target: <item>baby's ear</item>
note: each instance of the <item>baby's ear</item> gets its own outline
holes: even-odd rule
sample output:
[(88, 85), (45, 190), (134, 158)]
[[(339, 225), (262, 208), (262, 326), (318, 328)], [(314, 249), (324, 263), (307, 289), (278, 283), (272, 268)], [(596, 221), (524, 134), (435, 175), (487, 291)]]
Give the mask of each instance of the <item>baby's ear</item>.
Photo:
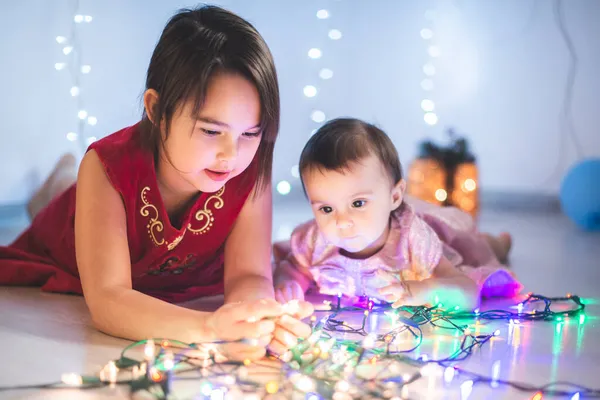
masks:
[(406, 188), (406, 182), (403, 178), (400, 181), (396, 183), (392, 189), (392, 209), (394, 210), (399, 207), (402, 203), (404, 195)]

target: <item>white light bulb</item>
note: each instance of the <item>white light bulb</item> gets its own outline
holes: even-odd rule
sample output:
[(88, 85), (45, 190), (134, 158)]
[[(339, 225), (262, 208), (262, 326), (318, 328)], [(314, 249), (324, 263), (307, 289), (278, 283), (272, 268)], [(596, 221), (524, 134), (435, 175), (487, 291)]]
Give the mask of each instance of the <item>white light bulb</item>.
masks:
[(342, 38), (342, 34), (339, 30), (335, 29), (331, 29), (328, 34), (329, 38), (333, 40), (338, 40)]
[(88, 115), (87, 111), (83, 110), (80, 110), (78, 113), (78, 117), (82, 120), (86, 119)]
[(421, 80), (421, 85), (422, 89), (426, 91), (430, 91), (434, 89), (434, 85), (432, 80), (428, 78)]
[(291, 169), (291, 175), (295, 178), (299, 178), (300, 176), (299, 171), (299, 167), (298, 165), (294, 165)]
[(56, 42), (60, 44), (61, 44), (67, 41), (66, 37), (62, 36), (57, 36), (56, 38)]
[(173, 369), (174, 365), (174, 357), (172, 352), (169, 351), (165, 353), (163, 360), (163, 365), (165, 369), (169, 370)]
[(72, 88), (71, 86), (70, 92), (71, 96), (75, 97), (79, 95), (80, 91), (78, 87), (77, 86), (73, 86)]
[(350, 388), (350, 386), (348, 382), (344, 380), (341, 380), (336, 383), (335, 388), (336, 391), (344, 392), (348, 392)]
[(428, 112), (424, 114), (424, 121), (429, 125), (436, 125), (438, 121), (438, 118), (436, 114), (432, 112)]
[(375, 345), (375, 344), (377, 337), (373, 334), (368, 334), (363, 341), (362, 346), (367, 349), (373, 348)]
[(318, 19), (326, 19), (330, 16), (328, 11), (324, 9), (318, 10), (316, 15)]
[(285, 195), (289, 194), (291, 190), (291, 186), (290, 183), (284, 180), (283, 180), (279, 182), (276, 187), (279, 194), (284, 195)]
[(64, 384), (74, 386), (78, 386), (82, 384), (82, 378), (80, 375), (72, 373), (68, 373), (66, 374), (62, 374), (61, 379)]
[(305, 96), (310, 98), (316, 96), (317, 92), (317, 90), (314, 86), (310, 85), (308, 85), (304, 87), (303, 91)]
[(321, 50), (317, 48), (311, 48), (308, 52), (308, 57), (313, 59), (317, 59), (321, 58), (322, 54)]
[(428, 63), (423, 66), (423, 70), (424, 74), (428, 76), (434, 76), (436, 71), (435, 68), (432, 64)]
[(316, 110), (311, 113), (311, 119), (315, 122), (320, 123), (325, 121), (326, 117), (323, 111), (317, 110)]
[(463, 382), (460, 387), (461, 391), (461, 400), (467, 400), (469, 397), (472, 391), (473, 386), (473, 382), (472, 380), (468, 380), (468, 381)]
[(325, 68), (324, 68), (320, 70), (319, 75), (320, 78), (325, 80), (329, 79), (333, 77), (333, 71), (329, 69)]
[(145, 360), (150, 360), (154, 359), (155, 355), (155, 345), (154, 340), (150, 339), (145, 343), (144, 350)]
[(84, 16), (79, 14), (74, 16), (74, 22), (79, 23), (83, 22), (84, 20)]
[(85, 65), (81, 66), (81, 73), (86, 74), (88, 74), (91, 70), (91, 66), (89, 65)]
[(430, 39), (433, 37), (433, 33), (431, 29), (425, 28), (420, 31), (420, 33), (421, 37), (426, 40)]
[(85, 22), (90, 23), (92, 20), (92, 16), (86, 15), (84, 18)]
[(88, 124), (93, 126), (97, 124), (97, 118), (93, 116), (89, 116), (87, 119)]
[(73, 132), (68, 132), (66, 136), (67, 140), (72, 141), (72, 142), (77, 140), (77, 133)]
[(90, 145), (96, 141), (98, 139), (94, 136), (91, 136), (86, 139), (86, 144), (89, 145)]
[(435, 196), (438, 201), (445, 201), (447, 198), (447, 194), (446, 190), (439, 188), (441, 189), (437, 189), (435, 193)]
[(452, 367), (447, 367), (444, 371), (444, 380), (447, 384), (451, 383), (454, 377), (455, 373), (455, 369)]
[(314, 383), (312, 379), (307, 376), (302, 376), (297, 380), (296, 384), (297, 388), (303, 391), (303, 392), (307, 392), (312, 391), (314, 387)]
[[(474, 191), (476, 188), (476, 183), (473, 179), (469, 178), (465, 180), (464, 184), (465, 190), (470, 191)], [(522, 310), (522, 304), (521, 306), (521, 310), (519, 310), (520, 313)]]
[(54, 66), (56, 70), (61, 70), (65, 68), (66, 66), (66, 64), (64, 63), (55, 63)]
[(430, 46), (428, 49), (428, 53), (430, 56), (435, 58), (440, 56), (441, 55), (441, 51), (439, 47), (437, 46)]
[(434, 110), (435, 106), (433, 101), (429, 99), (425, 99), (421, 101), (421, 107), (424, 111), (429, 112)]
[(66, 55), (70, 54), (72, 52), (73, 48), (72, 46), (67, 46), (63, 48), (63, 53)]

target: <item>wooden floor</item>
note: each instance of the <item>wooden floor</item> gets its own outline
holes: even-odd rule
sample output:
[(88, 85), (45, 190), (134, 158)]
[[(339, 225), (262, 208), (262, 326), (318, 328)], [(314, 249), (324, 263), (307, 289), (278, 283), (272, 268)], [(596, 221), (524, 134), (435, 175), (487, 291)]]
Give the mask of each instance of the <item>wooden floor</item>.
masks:
[[(497, 321), (483, 327), (482, 331), (500, 330), (500, 335), (466, 361), (458, 364), (465, 369), (491, 375), (494, 364), (500, 379), (513, 380), (539, 385), (554, 381), (569, 381), (600, 390), (600, 333), (598, 300), (600, 296), (600, 235), (580, 232), (561, 214), (488, 211), (484, 209), (480, 219), (481, 229), (495, 233), (506, 230), (514, 235), (514, 246), (511, 258), (512, 267), (528, 291), (551, 296), (561, 296), (569, 292), (585, 298), (588, 304), (585, 321), (570, 319), (559, 328), (551, 322), (525, 322), (511, 328), (506, 321)], [(3, 345), (3, 356), (0, 365), (0, 386), (36, 384), (58, 381), (63, 372), (95, 373), (110, 360), (118, 357), (121, 350), (128, 342), (103, 335), (92, 328), (83, 300), (78, 297), (44, 294), (35, 289), (0, 288), (0, 340)], [(101, 390), (83, 391), (0, 391), (0, 398), (18, 399), (23, 398), (43, 399), (128, 398), (125, 388), (107, 388)], [(425, 380), (412, 388), (409, 397), (419, 399), (461, 399), (460, 376), (451, 385), (445, 385), (441, 377)], [(307, 206), (292, 204), (276, 206), (274, 220), (274, 239), (286, 238), (296, 224), (311, 217)], [(493, 389), (485, 385), (475, 385), (469, 399), (529, 399), (535, 393), (520, 393), (502, 386)], [(436, 331), (427, 331), (428, 339), (419, 352), (435, 357), (452, 351), (456, 339)], [(0, 224), (0, 244), (6, 244), (22, 229), (25, 219), (19, 217)], [(197, 399), (198, 387), (189, 386), (180, 398)], [(212, 298), (197, 304), (201, 307), (212, 307), (220, 300)], [(487, 306), (508, 307), (516, 301)]]

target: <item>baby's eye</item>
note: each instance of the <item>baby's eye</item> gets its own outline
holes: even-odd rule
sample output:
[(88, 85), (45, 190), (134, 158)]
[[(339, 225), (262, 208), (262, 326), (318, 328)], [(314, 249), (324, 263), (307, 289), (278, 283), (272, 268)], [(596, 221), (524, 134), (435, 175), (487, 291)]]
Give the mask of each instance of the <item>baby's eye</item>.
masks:
[(324, 206), (319, 209), (322, 213), (327, 214), (331, 213), (333, 211), (332, 207), (328, 206)]
[(220, 133), (221, 132), (212, 130), (204, 129), (202, 128), (201, 130), (206, 134), (210, 136), (214, 136), (220, 134)]
[(366, 202), (365, 200), (355, 200), (352, 204), (353, 207), (356, 208), (360, 208), (365, 206)]

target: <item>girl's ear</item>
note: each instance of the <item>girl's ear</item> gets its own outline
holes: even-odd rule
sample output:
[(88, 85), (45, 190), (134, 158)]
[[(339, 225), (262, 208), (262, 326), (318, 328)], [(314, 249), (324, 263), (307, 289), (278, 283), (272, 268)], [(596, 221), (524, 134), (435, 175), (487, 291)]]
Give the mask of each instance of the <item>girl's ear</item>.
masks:
[(149, 89), (144, 92), (143, 99), (144, 107), (147, 115), (152, 124), (157, 125), (157, 121), (156, 120), (157, 116), (155, 114), (155, 108), (158, 103), (159, 96), (157, 91), (153, 89)]
[(392, 210), (394, 210), (398, 208), (402, 203), (404, 195), (406, 188), (406, 181), (402, 178), (392, 189)]

